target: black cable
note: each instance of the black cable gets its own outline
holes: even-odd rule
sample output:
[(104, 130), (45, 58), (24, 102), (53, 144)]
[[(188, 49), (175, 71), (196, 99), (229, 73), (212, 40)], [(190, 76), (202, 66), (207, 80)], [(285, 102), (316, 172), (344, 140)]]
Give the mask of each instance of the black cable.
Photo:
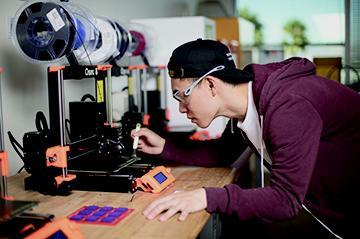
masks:
[(21, 172), (25, 167), (25, 165), (23, 165), (17, 172), (17, 174), (21, 173)]
[(144, 53), (142, 53), (144, 52), (140, 53), (140, 55), (145, 65), (150, 67), (149, 61), (148, 60)]
[(39, 132), (48, 131), (49, 129), (46, 118), (43, 112), (42, 111), (38, 111), (36, 114), (35, 121), (36, 127)]
[(360, 76), (358, 71), (353, 67), (349, 65), (344, 65), (343, 69), (344, 68), (347, 68), (353, 71), (355, 74), (357, 78), (357, 81), (352, 83), (346, 84), (346, 86), (350, 88), (359, 93), (360, 93)]
[(23, 154), (24, 153), (24, 149), (23, 148), (20, 144), (15, 138), (9, 130), (8, 133), (8, 134), (10, 142), (14, 149), (18, 155), (22, 160), (25, 164), (24, 160), (24, 156), (21, 154), (20, 150), (21, 150)]
[(71, 124), (69, 119), (65, 119), (65, 127), (69, 140), (71, 140), (71, 136), (69, 127), (70, 125)]
[(344, 64), (343, 69), (349, 69), (353, 71), (357, 77), (357, 82), (360, 82), (360, 75), (358, 71), (353, 67), (350, 65), (345, 65)]
[(338, 69), (340, 70), (340, 71), (344, 69), (348, 69), (352, 70), (355, 74), (357, 78), (357, 82), (360, 82), (360, 76), (358, 71), (353, 67), (349, 65), (341, 65), (339, 69), (339, 66), (335, 65), (333, 65), (329, 70), (326, 76), (326, 78), (330, 79), (333, 73)]
[(16, 152), (23, 162), (24, 164), (17, 172), (18, 175), (25, 167), (25, 165), (24, 156), (20, 153), (19, 149), (20, 147), (20, 150), (24, 153), (23, 147), (19, 144), (11, 133), (12, 132), (8, 131), (9, 139), (11, 144)]
[(86, 94), (82, 96), (81, 101), (86, 101), (84, 100), (89, 99), (94, 102), (96, 101), (96, 100), (94, 96), (90, 94)]
[(350, 88), (360, 93), (360, 75), (358, 71), (353, 67), (350, 65), (343, 65), (337, 66), (339, 65), (333, 65), (328, 71), (326, 77), (326, 78), (330, 79), (330, 78), (334, 72), (338, 69), (339, 69), (339, 71), (346, 69), (350, 69), (356, 75), (357, 79), (357, 81), (353, 83), (348, 83), (347, 85), (346, 81), (344, 85), (345, 85)]

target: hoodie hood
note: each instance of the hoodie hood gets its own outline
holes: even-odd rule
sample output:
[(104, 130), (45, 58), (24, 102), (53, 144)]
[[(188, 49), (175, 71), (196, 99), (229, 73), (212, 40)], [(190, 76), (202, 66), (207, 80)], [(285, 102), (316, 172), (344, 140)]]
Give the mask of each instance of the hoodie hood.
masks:
[(284, 61), (266, 64), (251, 64), (246, 66), (244, 70), (254, 75), (253, 88), (253, 93), (255, 104), (259, 111), (259, 116), (264, 112), (268, 105), (269, 101), (276, 92), (285, 84), (295, 79), (312, 75), (315, 75), (315, 66), (312, 62), (305, 58), (294, 57), (288, 59)]

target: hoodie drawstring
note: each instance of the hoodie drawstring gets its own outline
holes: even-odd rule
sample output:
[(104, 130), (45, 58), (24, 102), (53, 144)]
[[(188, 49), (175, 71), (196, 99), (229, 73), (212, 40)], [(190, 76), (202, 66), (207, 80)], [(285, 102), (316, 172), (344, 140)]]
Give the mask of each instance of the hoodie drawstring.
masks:
[(261, 186), (263, 189), (264, 185), (264, 155), (263, 138), (263, 115), (260, 115), (260, 140), (261, 144), (260, 149), (260, 153), (261, 169)]
[(304, 204), (302, 204), (302, 208), (306, 211), (317, 221), (329, 232), (334, 236), (339, 239), (343, 239), (344, 238), (335, 233), (324, 223), (313, 214)]
[(234, 134), (233, 122), (233, 118), (230, 118), (230, 129), (231, 127), (230, 131), (231, 129), (231, 134)]
[[(261, 142), (260, 151), (261, 171), (261, 186), (263, 189), (264, 185), (264, 154), (263, 135), (263, 115), (260, 115), (260, 138)], [(303, 204), (302, 203), (302, 208), (306, 211), (317, 221), (328, 231), (334, 236), (339, 239), (342, 239), (342, 237), (335, 233), (324, 223), (319, 219)]]

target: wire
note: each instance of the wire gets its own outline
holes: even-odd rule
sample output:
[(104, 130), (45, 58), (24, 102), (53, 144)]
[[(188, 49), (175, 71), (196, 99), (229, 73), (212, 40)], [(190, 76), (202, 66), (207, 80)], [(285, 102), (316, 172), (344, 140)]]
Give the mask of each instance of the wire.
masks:
[(90, 57), (86, 48), (83, 40), (80, 35), (80, 34), (75, 26), (75, 25), (70, 17), (68, 18), (70, 19), (68, 19), (71, 24), (75, 30), (79, 39), (80, 39), (82, 45), (89, 61), (89, 65), (92, 66), (94, 65), (92, 63)]
[[(8, 131), (8, 134), (10, 142), (14, 149), (18, 155), (22, 160), (24, 163), (25, 164), (23, 153), (24, 153), (24, 149), (23, 148), (20, 144), (14, 137), (10, 131)], [(19, 150), (19, 148), (22, 152), (21, 154)]]
[(49, 129), (46, 118), (43, 112), (42, 111), (38, 111), (36, 114), (35, 120), (36, 126), (36, 127), (39, 132), (48, 131)]
[(353, 71), (357, 78), (357, 82), (360, 82), (360, 75), (358, 71), (353, 67), (350, 65), (343, 65), (339, 66), (337, 65), (333, 65), (328, 71), (326, 77), (326, 78), (330, 79), (333, 74), (336, 70), (340, 70), (340, 71), (344, 69), (349, 69)]
[(357, 82), (360, 82), (360, 75), (358, 71), (353, 67), (350, 65), (345, 65), (341, 68), (345, 69), (349, 69), (352, 70), (355, 74), (357, 78)]
[(260, 115), (260, 129), (261, 127), (260, 131), (261, 133), (260, 137), (261, 145), (260, 151), (261, 159), (261, 186), (263, 189), (264, 185), (264, 154), (263, 137), (263, 115)]
[(65, 119), (65, 127), (69, 140), (71, 140), (71, 136), (69, 127), (71, 124), (69, 119)]
[(17, 172), (17, 174), (21, 173), (21, 172), (25, 167), (25, 165), (23, 165)]
[(96, 100), (94, 96), (90, 94), (86, 94), (82, 96), (81, 101), (86, 101), (86, 99), (90, 99), (91, 101), (95, 102)]
[(144, 52), (140, 53), (140, 55), (143, 61), (146, 66), (150, 66), (149, 62), (145, 54), (143, 53)]
[(9, 130), (8, 133), (10, 142), (14, 149), (17, 154), (20, 157), (24, 164), (18, 171), (17, 173), (21, 173), (21, 172), (25, 167), (25, 161), (24, 156), (20, 153), (19, 148), (23, 153), (24, 155), (24, 149), (14, 137)]
[(334, 232), (324, 223), (313, 214), (304, 204), (302, 204), (302, 208), (306, 211), (318, 222), (330, 233), (334, 236), (339, 239), (343, 239), (342, 237)]

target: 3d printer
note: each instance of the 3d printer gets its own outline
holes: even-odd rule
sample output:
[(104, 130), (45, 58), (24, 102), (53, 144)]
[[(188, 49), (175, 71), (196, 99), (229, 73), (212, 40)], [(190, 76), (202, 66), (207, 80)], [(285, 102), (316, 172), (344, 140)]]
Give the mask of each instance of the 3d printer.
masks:
[(2, 70), (0, 67), (0, 179), (1, 177), (0, 186), (0, 238), (25, 238), (29, 239), (42, 238), (50, 238), (57, 237), (73, 239), (83, 238), (79, 228), (76, 224), (70, 221), (66, 218), (59, 218), (55, 219), (53, 215), (47, 214), (35, 214), (28, 211), (38, 204), (36, 203), (38, 202), (13, 200), (8, 194), (7, 185), (7, 178), (9, 174), (8, 169), (8, 162), (7, 153), (4, 148), (2, 116), (1, 93), (1, 76)]
[[(25, 179), (25, 190), (36, 190), (44, 193), (57, 194), (67, 194), (71, 189), (122, 192), (130, 192), (135, 190), (135, 180), (149, 171), (154, 166), (137, 157), (131, 157), (132, 147), (130, 133), (137, 123), (142, 123), (142, 114), (138, 112), (128, 112), (122, 118), (120, 127), (112, 121), (109, 94), (111, 83), (111, 66), (107, 65), (99, 66), (78, 66), (48, 67), (49, 106), (50, 126), (49, 128), (44, 115), (38, 112), (36, 119), (36, 123), (38, 131), (26, 133), (23, 138), (23, 157), (25, 168), (31, 175)], [(64, 81), (70, 79), (95, 79), (96, 97), (90, 101), (69, 102), (70, 131), (65, 120), (64, 87)]]
[[(135, 108), (129, 96), (129, 111), (124, 114), (119, 125), (112, 123), (111, 90), (112, 76), (116, 74), (129, 75), (131, 70), (135, 66), (119, 66), (115, 63), (125, 56), (141, 55), (145, 47), (145, 37), (137, 31), (127, 31), (116, 22), (105, 18), (93, 17), (90, 12), (63, 1), (49, 1), (28, 1), (17, 12), (12, 28), (12, 36), (15, 46), (24, 57), (33, 63), (55, 63), (67, 59), (71, 65), (48, 67), (48, 80), (49, 110), (50, 128), (43, 114), (39, 112), (36, 117), (36, 123), (37, 131), (26, 133), (23, 138), (23, 146), (18, 144), (10, 132), (9, 136), (13, 146), (23, 150), (23, 159), (25, 168), (30, 175), (25, 180), (25, 189), (38, 191), (51, 194), (67, 194), (71, 189), (121, 192), (130, 192), (134, 190), (135, 179), (143, 175), (150, 170), (153, 166), (138, 157), (130, 157), (132, 152), (130, 133), (137, 123), (143, 123), (143, 115)], [(64, 82), (70, 80), (90, 80), (95, 80), (95, 97), (85, 96), (81, 101), (69, 103), (69, 121), (65, 115), (65, 97)], [(112, 65), (98, 65), (105, 62), (114, 64)]]

